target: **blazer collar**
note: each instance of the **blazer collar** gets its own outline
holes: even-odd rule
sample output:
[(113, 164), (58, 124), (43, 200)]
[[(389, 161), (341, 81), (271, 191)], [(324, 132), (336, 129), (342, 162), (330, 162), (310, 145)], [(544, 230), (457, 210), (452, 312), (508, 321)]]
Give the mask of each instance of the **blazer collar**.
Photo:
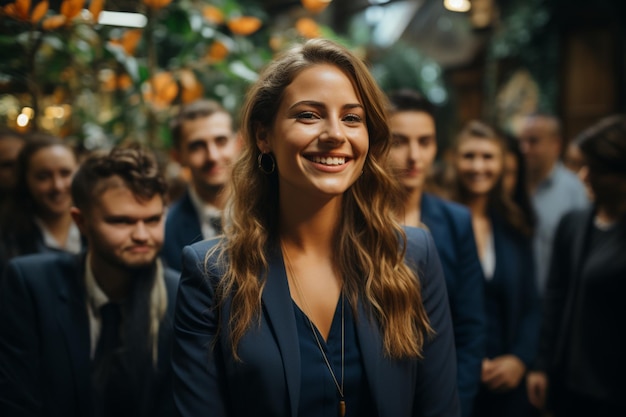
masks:
[[(413, 398), (405, 392), (414, 388), (409, 376), (415, 372), (414, 361), (401, 361), (389, 359), (383, 351), (382, 336), (377, 322), (366, 311), (361, 300), (357, 308), (356, 329), (366, 376), (368, 380), (371, 393), (377, 406), (378, 415), (382, 417), (395, 417), (412, 408), (412, 403), (407, 403), (407, 398)], [(276, 248), (269, 253), (269, 272), (262, 295), (263, 307), (267, 314), (269, 326), (281, 330), (274, 333), (282, 356), (292, 416), (297, 416), (301, 383), (301, 359), (297, 328), (287, 278), (284, 261), (280, 249)]]
[(421, 222), (427, 225), (430, 224), (439, 223), (441, 218), (441, 210), (438, 210), (435, 198), (427, 193), (422, 193), (420, 204), (420, 212)]
[(274, 332), (282, 356), (291, 409), (291, 415), (295, 417), (298, 415), (298, 409), (301, 380), (301, 362), (297, 328), (287, 278), (283, 257), (279, 247), (275, 246), (269, 253), (269, 270), (262, 296), (263, 306), (267, 313), (268, 323), (271, 327), (279, 330)]

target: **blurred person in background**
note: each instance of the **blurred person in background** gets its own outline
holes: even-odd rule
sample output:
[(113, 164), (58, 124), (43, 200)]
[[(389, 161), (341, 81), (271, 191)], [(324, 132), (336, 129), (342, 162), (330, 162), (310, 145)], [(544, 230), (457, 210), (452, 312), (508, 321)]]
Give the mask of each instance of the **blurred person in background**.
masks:
[(521, 211), (520, 213), (523, 217), (523, 222), (532, 227), (534, 233), (537, 221), (535, 212), (528, 191), (525, 162), (523, 154), (521, 153), (519, 141), (515, 136), (509, 133), (504, 133), (503, 136), (505, 141), (506, 147), (504, 159), (504, 167), (502, 183), (503, 189)]
[(34, 133), (26, 136), (26, 142), (19, 153), (16, 164), (16, 183), (11, 198), (8, 202), (0, 223), (0, 231), (2, 243), (2, 251), (0, 263), (6, 264), (7, 260), (17, 256), (33, 253), (53, 251), (66, 251), (72, 253), (79, 253), (83, 245), (79, 230), (72, 219), (70, 211), (72, 204), (72, 199), (70, 189), (72, 178), (78, 166), (77, 156), (73, 148), (62, 140), (54, 136), (42, 133)]
[(86, 158), (73, 179), (72, 194), (75, 204), (70, 211), (87, 242), (87, 250), (77, 255), (60, 252), (16, 257), (8, 263), (0, 288), (0, 416), (96, 417), (169, 417), (174, 414), (170, 357), (174, 303), (179, 274), (162, 266), (157, 256), (163, 240), (166, 184), (151, 153), (138, 148), (115, 148), (110, 152), (96, 152)]
[(0, 213), (6, 202), (13, 196), (11, 194), (15, 186), (16, 180), (16, 164), (18, 155), (24, 144), (24, 139), (22, 135), (8, 128), (0, 129)]
[(180, 271), (182, 267), (181, 259), (183, 246), (222, 234), (222, 215), (230, 193), (229, 185), (232, 167), (240, 152), (241, 141), (234, 130), (232, 117), (218, 102), (210, 100), (199, 100), (183, 106), (171, 123), (173, 142), (173, 158), (183, 167), (188, 169), (191, 177), (190, 183), (181, 198), (171, 204), (168, 211), (165, 229), (165, 239), (162, 255), (166, 264), (172, 268)]
[(524, 119), (518, 136), (520, 147), (525, 159), (528, 187), (537, 217), (537, 225), (533, 243), (536, 263), (536, 276), (539, 294), (543, 295), (545, 286), (553, 244), (552, 243), (558, 222), (565, 213), (573, 209), (587, 207), (589, 203), (586, 189), (577, 176), (566, 168), (560, 159), (563, 148), (563, 141), (560, 122), (555, 116), (544, 114), (531, 114)]
[(521, 210), (503, 190), (503, 181), (506, 147), (504, 139), (490, 126), (479, 121), (470, 121), (459, 134), (453, 147), (453, 165), (456, 179), (451, 193), (455, 200), (468, 206), (472, 214), (472, 221), (480, 260), (485, 278), (485, 307), (487, 318), (487, 340), (486, 355), (482, 363), (481, 388), (477, 397), (472, 415), (476, 417), (527, 417), (533, 410), (528, 401), (524, 380), (526, 372), (536, 355), (540, 314), (540, 308), (534, 275), (534, 265), (531, 243), (533, 230)]
[(573, 211), (564, 216), (557, 229), (545, 297), (539, 352), (534, 372), (529, 373), (528, 388), (531, 402), (539, 408), (547, 408), (556, 417), (610, 417), (626, 415), (626, 405), (622, 397), (626, 391), (626, 349), (622, 332), (626, 310), (624, 296), (626, 290), (626, 177), (626, 115), (615, 115), (603, 119), (580, 134), (575, 141), (583, 156), (585, 164), (579, 173), (594, 194), (593, 207)]
[(437, 153), (437, 142), (434, 106), (420, 93), (410, 90), (400, 90), (388, 94), (391, 106), (389, 120), (392, 136), (392, 145), (390, 151), (390, 162), (402, 189), (402, 206), (397, 208), (398, 218), (404, 225), (418, 227), (425, 225), (432, 235), (443, 267), (452, 317), (457, 358), (457, 379), (462, 415), (469, 416), (480, 384), (481, 364), (485, 355), (486, 321), (484, 310), (484, 278), (478, 257), (469, 209), (465, 206), (444, 200), (423, 190)]

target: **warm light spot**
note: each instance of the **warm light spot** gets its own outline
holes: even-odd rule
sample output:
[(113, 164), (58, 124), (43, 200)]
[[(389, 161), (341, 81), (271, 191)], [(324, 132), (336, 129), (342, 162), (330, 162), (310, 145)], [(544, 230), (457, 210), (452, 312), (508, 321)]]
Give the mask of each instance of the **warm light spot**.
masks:
[(65, 16), (69, 21), (79, 15), (83, 8), (85, 0), (64, 0), (61, 6), (60, 10), (61, 14)]
[(150, 7), (155, 9), (159, 9), (164, 7), (170, 4), (172, 0), (143, 0), (143, 3)]
[(208, 5), (203, 7), (203, 16), (207, 21), (217, 25), (224, 23), (224, 15), (222, 11), (218, 8), (214, 6)]
[(214, 41), (210, 46), (207, 55), (207, 59), (211, 62), (219, 62), (223, 60), (228, 55), (229, 51), (227, 46), (223, 42), (219, 41)]
[(30, 119), (33, 118), (34, 114), (34, 110), (30, 107), (24, 107), (23, 109), (22, 107), (21, 113), (25, 115)]
[(228, 21), (228, 26), (232, 33), (238, 35), (248, 35), (253, 33), (257, 31), (261, 26), (262, 22), (259, 18), (251, 16), (240, 16), (232, 19)]
[(318, 13), (322, 11), (326, 8), (328, 7), (332, 0), (301, 0), (301, 2), (304, 8), (314, 13)]
[(318, 25), (313, 19), (309, 18), (301, 18), (296, 21), (295, 25), (296, 29), (300, 34), (306, 38), (316, 38), (322, 36)]
[(35, 24), (39, 22), (45, 15), (49, 9), (49, 5), (48, 1), (43, 1), (39, 3), (38, 3), (33, 10), (31, 17), (31, 23)]
[(444, 0), (444, 7), (447, 9), (451, 11), (458, 12), (466, 12), (470, 10), (471, 6), (471, 4), (469, 0)]
[(178, 85), (172, 74), (169, 72), (160, 72), (154, 76), (144, 84), (144, 88), (143, 95), (145, 100), (151, 103), (158, 108), (165, 108), (175, 99), (178, 94)]
[(178, 71), (178, 75), (179, 81), (182, 87), (181, 98), (182, 103), (188, 103), (198, 99), (202, 97), (204, 92), (203, 86), (197, 79), (194, 72), (188, 69), (183, 69)]
[(62, 26), (66, 23), (67, 19), (66, 16), (62, 15), (56, 15), (48, 17), (44, 20), (42, 24), (42, 28), (45, 30), (53, 30), (58, 28)]
[(106, 0), (91, 0), (89, 8), (89, 11), (94, 22), (97, 22), (102, 11), (104, 6), (104, 1)]
[(17, 116), (16, 122), (19, 127), (24, 127), (28, 125), (29, 121), (30, 120), (28, 116), (23, 113), (22, 113)]

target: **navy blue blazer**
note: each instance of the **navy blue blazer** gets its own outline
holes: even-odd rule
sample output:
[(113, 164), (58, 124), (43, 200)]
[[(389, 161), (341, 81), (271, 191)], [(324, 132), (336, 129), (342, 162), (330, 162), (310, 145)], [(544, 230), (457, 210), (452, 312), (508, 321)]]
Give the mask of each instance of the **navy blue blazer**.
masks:
[[(90, 334), (84, 278), (84, 255), (61, 254), (40, 254), (14, 258), (8, 265), (0, 287), (0, 416), (90, 417), (93, 413), (91, 402), (91, 383)], [(167, 417), (172, 415), (174, 407), (171, 391), (171, 353), (172, 323), (178, 276), (173, 270), (166, 270), (165, 280), (168, 296), (168, 309), (159, 331), (159, 355), (157, 365), (160, 377), (157, 383), (159, 395), (154, 398), (154, 416)]]
[(171, 204), (168, 210), (165, 226), (165, 235), (163, 247), (161, 251), (161, 257), (167, 266), (177, 271), (182, 271), (182, 251), (184, 247), (193, 243), (203, 240), (202, 230), (197, 211), (193, 204), (188, 189), (181, 198)]
[(491, 216), (495, 251), (495, 269), (492, 278), (486, 282), (486, 309), (488, 325), (487, 346), (487, 354), (489, 358), (504, 354), (514, 354), (529, 368), (537, 355), (541, 315), (541, 310), (535, 276), (534, 259), (531, 239), (523, 236), (506, 225), (502, 219), (495, 215)]
[(484, 277), (476, 246), (470, 211), (463, 205), (447, 201), (433, 195), (424, 193), (420, 203), (421, 220), (430, 230), (441, 261), (446, 283), (454, 331), (457, 358), (458, 386), (462, 415), (468, 417), (471, 413), (474, 399), (480, 386), (481, 366), (485, 354), (486, 328), (486, 319), (484, 309)]
[[(177, 409), (182, 417), (210, 416), (238, 416), (296, 417), (301, 387), (298, 333), (283, 260), (280, 249), (269, 253), (269, 268), (263, 293), (260, 327), (254, 327), (245, 334), (237, 348), (242, 362), (235, 361), (231, 352), (227, 323), (230, 313), (230, 298), (218, 310), (214, 308), (214, 293), (216, 284), (222, 275), (213, 256), (205, 263), (206, 253), (220, 240), (212, 239), (185, 248), (183, 252), (184, 264), (175, 313), (175, 338), (173, 355), (174, 395)], [(384, 355), (380, 326), (366, 312), (362, 302), (358, 306), (356, 326), (365, 372), (377, 413), (381, 417), (460, 416), (456, 382), (456, 366), (453, 334), (444, 279), (436, 249), (428, 231), (408, 227), (407, 263), (417, 268), (422, 284), (423, 301), (436, 335), (425, 342), (422, 360), (415, 359), (395, 360)]]

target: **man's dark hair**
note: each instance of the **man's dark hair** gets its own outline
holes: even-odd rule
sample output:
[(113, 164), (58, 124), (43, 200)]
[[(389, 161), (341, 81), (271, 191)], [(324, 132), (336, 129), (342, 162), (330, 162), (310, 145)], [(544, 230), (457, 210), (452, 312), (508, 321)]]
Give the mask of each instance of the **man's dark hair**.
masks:
[(616, 114), (603, 118), (598, 122), (586, 129), (576, 137), (575, 142), (583, 153), (591, 169), (597, 172), (626, 174), (626, 115)]
[(416, 90), (406, 89), (399, 89), (401, 90), (394, 91), (388, 94), (388, 98), (391, 105), (391, 112), (406, 111), (417, 111), (426, 113), (434, 119), (435, 117), (435, 106), (423, 95)]
[(178, 150), (182, 142), (182, 127), (184, 122), (194, 120), (200, 118), (205, 118), (217, 113), (222, 113), (229, 114), (221, 104), (213, 100), (201, 99), (182, 106), (177, 116), (171, 120), (170, 125), (173, 147)]
[(72, 181), (71, 191), (74, 205), (82, 210), (90, 207), (95, 196), (100, 194), (106, 190), (119, 184), (119, 178), (128, 187), (137, 198), (147, 200), (157, 195), (165, 198), (167, 187), (166, 181), (161, 171), (155, 156), (152, 152), (138, 145), (118, 146), (107, 152), (96, 151), (85, 159), (81, 164)]

